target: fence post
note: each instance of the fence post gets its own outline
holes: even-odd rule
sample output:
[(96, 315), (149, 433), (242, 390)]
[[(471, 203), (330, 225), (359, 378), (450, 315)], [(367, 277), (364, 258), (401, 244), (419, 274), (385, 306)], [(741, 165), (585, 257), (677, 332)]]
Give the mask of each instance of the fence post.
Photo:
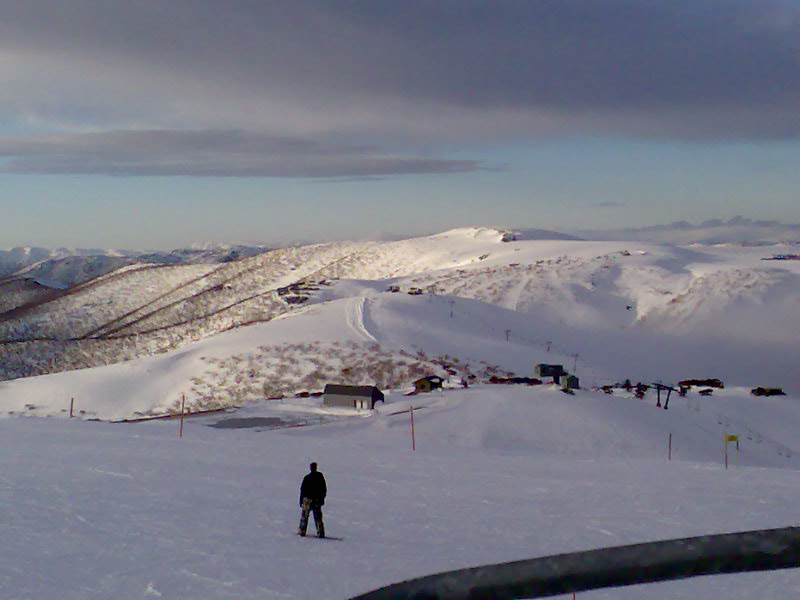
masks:
[(736, 446), (736, 452), (737, 466), (739, 463), (739, 435), (732, 435), (724, 434), (725, 456), (725, 468), (728, 469), (728, 442), (735, 442)]
[(411, 429), (412, 447), (412, 451), (415, 451), (415, 434), (414, 415), (414, 411), (413, 406), (410, 406), (410, 425)]
[(724, 462), (725, 468), (727, 471), (728, 467), (728, 452), (727, 441), (725, 441), (724, 448)]
[(181, 408), (179, 433), (179, 437), (183, 437), (184, 412), (185, 404), (185, 394), (182, 395), (181, 404)]

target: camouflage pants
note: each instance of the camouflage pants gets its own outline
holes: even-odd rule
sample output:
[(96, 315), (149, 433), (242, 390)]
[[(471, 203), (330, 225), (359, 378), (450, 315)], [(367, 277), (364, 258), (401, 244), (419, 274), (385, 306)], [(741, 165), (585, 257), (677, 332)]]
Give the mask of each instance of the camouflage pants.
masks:
[(299, 532), (301, 535), (305, 535), (307, 529), (309, 517), (309, 513), (313, 513), (317, 534), (320, 538), (325, 536), (322, 509), (319, 501), (314, 500), (307, 498), (303, 498), (302, 505)]

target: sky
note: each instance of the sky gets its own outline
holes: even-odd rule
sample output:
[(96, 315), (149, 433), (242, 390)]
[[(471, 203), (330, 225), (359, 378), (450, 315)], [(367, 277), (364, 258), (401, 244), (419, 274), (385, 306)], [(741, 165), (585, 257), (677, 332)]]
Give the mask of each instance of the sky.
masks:
[(276, 243), (428, 233), (466, 224), (557, 229), (631, 227), (735, 217), (800, 223), (800, 5), (794, 0), (405, 0), (173, 0), (165, 4), (142, 0), (40, 0), (35, 3), (0, 0), (0, 246), (171, 248), (198, 242)]

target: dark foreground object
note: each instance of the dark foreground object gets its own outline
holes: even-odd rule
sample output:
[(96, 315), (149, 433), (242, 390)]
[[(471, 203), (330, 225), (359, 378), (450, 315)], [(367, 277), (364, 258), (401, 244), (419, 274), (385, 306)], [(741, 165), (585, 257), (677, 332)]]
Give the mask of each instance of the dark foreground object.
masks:
[(800, 527), (786, 528), (705, 536), (606, 548), (452, 571), (424, 577), (392, 585), (355, 597), (350, 600), (512, 600), (540, 598), (606, 587), (615, 587), (716, 574), (800, 567)]
[(327, 536), (327, 535), (321, 538), (317, 536), (312, 534), (306, 535), (301, 535), (297, 534), (301, 537), (305, 537), (305, 538), (321, 540), (341, 541), (344, 539), (341, 537), (331, 536)]

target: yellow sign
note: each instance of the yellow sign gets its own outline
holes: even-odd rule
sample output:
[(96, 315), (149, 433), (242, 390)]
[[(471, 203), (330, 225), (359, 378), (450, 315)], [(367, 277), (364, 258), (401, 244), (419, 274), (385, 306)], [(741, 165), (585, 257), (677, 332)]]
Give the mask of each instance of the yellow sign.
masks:
[(737, 442), (740, 440), (739, 439), (738, 435), (725, 435), (725, 442)]

